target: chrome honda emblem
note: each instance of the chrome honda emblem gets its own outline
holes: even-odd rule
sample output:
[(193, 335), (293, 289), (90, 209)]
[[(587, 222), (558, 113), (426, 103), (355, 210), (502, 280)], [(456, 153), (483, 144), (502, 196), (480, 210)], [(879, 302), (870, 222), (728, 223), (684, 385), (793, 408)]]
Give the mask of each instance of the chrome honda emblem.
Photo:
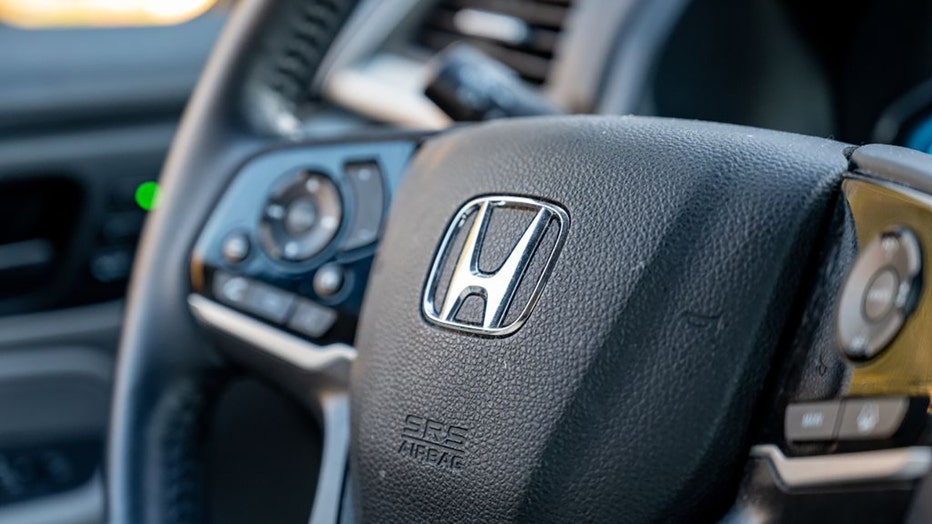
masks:
[[(455, 215), (440, 245), (429, 274), (423, 297), (422, 306), (425, 317), (432, 323), (452, 329), (490, 336), (505, 336), (514, 333), (524, 325), (538, 301), (555, 264), (566, 237), (569, 220), (567, 212), (557, 205), (530, 198), (506, 196), (491, 196), (477, 198), (466, 203)], [(493, 271), (483, 271), (480, 267), (480, 255), (486, 241), (501, 233), (488, 231), (492, 212), (506, 212), (510, 210), (529, 212), (525, 214), (533, 217), (497, 269)], [(483, 301), (483, 311), (474, 319), (462, 318), (461, 311), (467, 299), (477, 297)], [(461, 246), (458, 253), (453, 253), (455, 246)], [(471, 217), (471, 227), (464, 229)], [(496, 241), (508, 241), (497, 236)], [(464, 234), (462, 243), (456, 241)], [(520, 295), (520, 303), (514, 302)]]

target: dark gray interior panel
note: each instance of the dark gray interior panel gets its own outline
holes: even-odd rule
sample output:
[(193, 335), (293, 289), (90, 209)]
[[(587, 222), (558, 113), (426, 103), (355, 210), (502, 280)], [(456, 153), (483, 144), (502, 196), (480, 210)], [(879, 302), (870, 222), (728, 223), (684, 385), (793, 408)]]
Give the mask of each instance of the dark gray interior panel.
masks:
[(25, 30), (0, 25), (0, 130), (27, 126), (56, 125), (70, 121), (97, 121), (104, 117), (122, 118), (130, 115), (157, 112), (177, 113), (183, 107), (225, 19), (222, 13), (214, 12), (187, 23), (173, 26), (136, 28)]

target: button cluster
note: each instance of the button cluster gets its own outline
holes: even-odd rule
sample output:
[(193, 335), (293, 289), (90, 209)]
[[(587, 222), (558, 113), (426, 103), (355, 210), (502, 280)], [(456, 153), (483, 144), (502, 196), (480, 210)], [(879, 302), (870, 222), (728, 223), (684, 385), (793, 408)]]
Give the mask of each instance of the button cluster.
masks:
[[(350, 331), (335, 329), (340, 320), (349, 325), (358, 311), (362, 298), (355, 284), (366, 280), (374, 256), (372, 248), (379, 240), (388, 204), (391, 174), (398, 170), (383, 164), (397, 156), (361, 156), (354, 150), (341, 155), (325, 155), (312, 166), (296, 166), (292, 157), (277, 170), (264, 162), (261, 170), (246, 169), (218, 206), (195, 248), (196, 269), (202, 273), (193, 279), (197, 291), (226, 305), (284, 329), (314, 339), (336, 340)], [(287, 278), (269, 279), (271, 275), (287, 275)]]
[[(351, 251), (374, 244), (379, 236), (386, 204), (386, 189), (381, 169), (375, 161), (353, 161), (343, 165), (343, 174), (349, 194), (347, 198), (348, 209), (344, 209), (344, 201), (337, 183), (325, 174), (307, 170), (300, 170), (276, 184), (265, 204), (259, 226), (259, 237), (262, 247), (273, 259), (294, 262), (307, 261), (319, 254), (334, 240), (342, 223), (346, 222), (346, 234), (339, 247), (343, 251)], [(223, 246), (223, 257), (231, 266), (239, 263), (248, 253), (248, 246), (244, 250), (243, 240), (232, 233)]]
[(233, 275), (223, 271), (215, 271), (213, 279), (212, 292), (216, 299), (230, 306), (276, 324), (281, 325), (312, 338), (321, 338), (335, 325), (338, 316), (336, 311), (277, 288), (245, 277)]
[(321, 252), (336, 235), (343, 216), (343, 205), (338, 188), (330, 178), (322, 174), (308, 171), (300, 171), (277, 184), (267, 201), (259, 227), (259, 237), (264, 248), (271, 257), (280, 260), (299, 262), (308, 260)]
[(849, 359), (861, 361), (871, 359), (880, 353), (898, 334), (912, 310), (919, 291), (922, 260), (920, 244), (914, 233), (903, 227), (884, 232), (867, 245), (860, 254), (842, 292), (838, 310), (836, 333), (840, 348)]
[(883, 440), (892, 437), (901, 426), (906, 415), (909, 404), (908, 398), (894, 397), (881, 398), (854, 398), (841, 400), (792, 404), (787, 407), (784, 423), (786, 440), (794, 442), (829, 441)]

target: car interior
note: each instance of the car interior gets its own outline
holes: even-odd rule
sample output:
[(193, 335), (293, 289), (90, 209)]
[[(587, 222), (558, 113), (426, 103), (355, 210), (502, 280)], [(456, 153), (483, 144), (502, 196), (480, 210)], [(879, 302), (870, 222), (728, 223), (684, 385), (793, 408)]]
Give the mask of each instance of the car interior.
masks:
[(0, 524), (581, 522), (932, 523), (932, 2), (910, 0), (0, 0)]

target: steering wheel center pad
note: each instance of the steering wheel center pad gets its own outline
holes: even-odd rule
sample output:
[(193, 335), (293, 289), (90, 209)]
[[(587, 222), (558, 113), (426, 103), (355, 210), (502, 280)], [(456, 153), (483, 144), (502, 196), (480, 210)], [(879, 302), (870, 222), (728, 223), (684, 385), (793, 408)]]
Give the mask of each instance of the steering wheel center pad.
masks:
[[(841, 179), (848, 166), (843, 143), (719, 124), (627, 117), (623, 118), (555, 118), (505, 121), (457, 130), (426, 142), (397, 193), (371, 279), (357, 337), (359, 356), (351, 380), (353, 428), (350, 469), (361, 517), (385, 522), (586, 520), (627, 521), (691, 520), (720, 516), (732, 502), (747, 451), (752, 413), (780, 343), (793, 329), (790, 312), (805, 291), (799, 284), (836, 204)], [(568, 213), (565, 241), (537, 303), (523, 327), (508, 336), (485, 336), (428, 322), (422, 308), (426, 281), (449, 224), (466, 202), (487, 195), (509, 195), (551, 202)], [(489, 226), (481, 250), (508, 254), (519, 237)]]

